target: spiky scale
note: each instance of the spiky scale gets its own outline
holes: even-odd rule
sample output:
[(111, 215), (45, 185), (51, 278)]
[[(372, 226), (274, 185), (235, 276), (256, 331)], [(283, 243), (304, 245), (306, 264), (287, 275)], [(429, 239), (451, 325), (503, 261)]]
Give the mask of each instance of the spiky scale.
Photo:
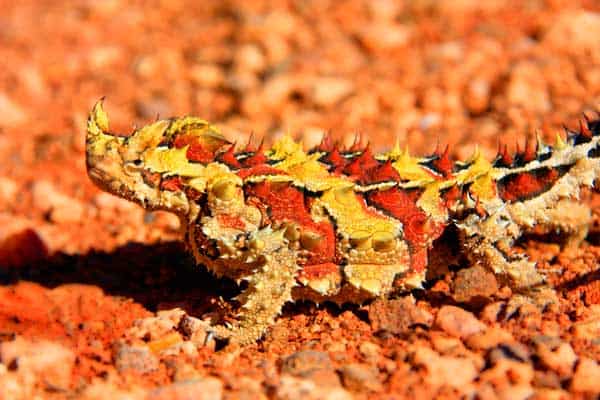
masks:
[(499, 149), (495, 164), (495, 166), (503, 167), (508, 168), (512, 166), (514, 160), (512, 156), (508, 151), (508, 147), (506, 144), (500, 149)]
[(590, 140), (592, 139), (593, 135), (591, 131), (588, 126), (588, 122), (580, 119), (579, 121), (580, 131), (580, 135), (585, 138), (585, 139)]
[(453, 164), (449, 156), (449, 146), (446, 146), (444, 151), (441, 153), (436, 152), (435, 157), (436, 158), (432, 161), (432, 165), (436, 168), (436, 170), (440, 172), (445, 179), (451, 176), (453, 168)]
[(225, 164), (231, 168), (236, 169), (241, 168), (241, 165), (235, 155), (235, 151), (236, 143), (234, 143), (224, 152), (219, 154), (216, 158), (216, 160)]
[(339, 147), (335, 146), (332, 151), (328, 153), (321, 157), (321, 160), (325, 163), (331, 165), (332, 169), (335, 171), (341, 170), (345, 165), (346, 161), (339, 152)]
[(337, 146), (334, 142), (330, 134), (331, 133), (328, 133), (324, 134), (320, 144), (313, 149), (313, 152), (330, 152)]

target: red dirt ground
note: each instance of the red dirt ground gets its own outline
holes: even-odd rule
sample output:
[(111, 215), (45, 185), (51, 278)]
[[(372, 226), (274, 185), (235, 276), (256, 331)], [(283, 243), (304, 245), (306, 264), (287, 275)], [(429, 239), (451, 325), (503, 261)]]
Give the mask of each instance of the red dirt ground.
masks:
[(358, 131), (379, 151), (398, 142), (418, 155), (433, 151), (436, 142), (450, 145), (454, 158), (468, 158), (476, 145), (491, 160), (500, 141), (513, 147), (538, 133), (551, 143), (563, 124), (574, 129), (581, 114), (600, 108), (600, 5), (593, 1), (532, 0), (528, 1), (238, 1), (0, 1), (0, 288), (0, 399), (44, 398), (355, 399), (447, 398), (516, 399), (592, 398), (600, 392), (600, 218), (600, 196), (590, 192), (584, 198), (594, 209), (594, 223), (585, 241), (576, 248), (564, 248), (548, 238), (531, 237), (518, 245), (549, 274), (559, 294), (559, 304), (541, 311), (535, 306), (523, 304), (484, 269), (448, 270), (444, 246), (432, 256), (431, 269), (439, 272), (424, 291), (416, 291), (412, 297), (378, 301), (365, 306), (319, 307), (309, 303), (290, 304), (262, 341), (242, 349), (215, 350), (212, 341), (205, 345), (199, 318), (217, 309), (234, 288), (195, 267), (178, 242), (178, 220), (164, 213), (148, 213), (131, 204), (98, 191), (86, 177), (84, 159), (84, 122), (93, 104), (104, 95), (114, 129), (126, 132), (159, 116), (197, 114), (217, 124), (229, 138), (245, 143), (251, 132), (269, 142), (286, 131), (314, 146), (326, 131), (348, 144)]

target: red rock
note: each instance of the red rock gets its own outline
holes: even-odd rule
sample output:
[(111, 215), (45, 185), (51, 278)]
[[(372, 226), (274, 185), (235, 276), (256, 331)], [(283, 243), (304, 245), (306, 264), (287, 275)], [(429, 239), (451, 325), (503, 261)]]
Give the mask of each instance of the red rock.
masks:
[(6, 94), (0, 92), (0, 113), (3, 117), (2, 116), (2, 121), (3, 125), (12, 126), (18, 125), (24, 123), (29, 117), (26, 110), (13, 99)]
[(324, 107), (331, 107), (350, 94), (354, 91), (354, 86), (352, 82), (346, 79), (334, 78), (318, 78), (313, 81), (311, 86), (311, 99), (317, 106)]
[(472, 383), (478, 374), (478, 369), (473, 360), (467, 358), (463, 358), (447, 356), (441, 356), (433, 350), (423, 347), (419, 347), (414, 351), (412, 364), (425, 368), (426, 372), (426, 381), (435, 387), (448, 386), (456, 389), (465, 394), (472, 393), (473, 389)]
[(369, 306), (369, 318), (372, 326), (375, 331), (386, 331), (395, 334), (400, 334), (408, 332), (416, 325), (421, 325), (426, 327), (431, 326), (434, 317), (427, 311), (418, 307), (412, 298), (405, 297), (400, 299), (392, 300), (381, 299), (376, 301)]
[(39, 181), (34, 184), (32, 191), (34, 206), (46, 213), (49, 213), (50, 218), (53, 222), (60, 223), (68, 223), (81, 222), (85, 212), (85, 206), (79, 201), (58, 191), (52, 183), (47, 181)]
[(130, 372), (132, 371), (141, 374), (148, 373), (157, 370), (159, 365), (158, 360), (151, 352), (149, 347), (145, 346), (136, 347), (127, 345), (123, 343), (120, 343), (116, 345), (114, 357), (116, 369), (120, 372)]
[(346, 388), (352, 391), (363, 392), (376, 392), (381, 391), (383, 387), (378, 376), (377, 370), (371, 366), (364, 364), (353, 363), (344, 365), (339, 370), (343, 384)]
[(572, 376), (575, 364), (578, 358), (570, 344), (559, 339), (555, 341), (551, 340), (543, 340), (543, 338), (539, 338), (535, 340), (536, 346), (536, 352), (540, 360), (545, 366), (554, 371), (562, 378), (567, 378)]
[(275, 390), (274, 398), (277, 400), (352, 400), (353, 396), (347, 391), (341, 388), (321, 387), (310, 380), (293, 377), (294, 376), (284, 375), (281, 379), (280, 383)]
[(596, 395), (600, 393), (600, 367), (596, 361), (583, 356), (577, 366), (574, 375), (572, 379), (570, 388), (575, 392), (583, 392), (596, 394)]
[(148, 400), (220, 400), (223, 396), (223, 384), (219, 379), (212, 377), (207, 377), (201, 379), (181, 382), (161, 387), (153, 390), (149, 392), (146, 398)]
[(497, 346), (502, 343), (506, 343), (514, 341), (514, 339), (510, 332), (498, 327), (491, 327), (481, 332), (475, 333), (469, 336), (466, 340), (466, 344), (471, 348), (477, 350), (488, 350), (492, 348)]
[(359, 349), (360, 354), (365, 358), (365, 360), (371, 364), (376, 364), (381, 356), (381, 347), (378, 345), (372, 342), (365, 341), (360, 344)]
[(486, 325), (479, 321), (473, 314), (458, 307), (452, 306), (442, 306), (437, 315), (435, 321), (435, 326), (447, 333), (455, 337), (466, 338), (472, 335), (480, 332), (486, 329)]
[(514, 107), (521, 107), (527, 110), (538, 112), (548, 111), (551, 106), (549, 89), (539, 66), (531, 62), (522, 62), (514, 65), (511, 75), (506, 94), (507, 99), (510, 105)]
[(305, 377), (316, 371), (328, 370), (332, 370), (333, 366), (327, 353), (320, 352), (316, 351), (306, 350), (304, 351), (300, 351), (288, 356), (283, 360), (282, 367), (282, 372), (298, 376)]
[(544, 43), (554, 48), (570, 52), (588, 52), (592, 54), (598, 54), (599, 50), (597, 44), (592, 38), (600, 34), (600, 14), (598, 13), (583, 11), (573, 11), (571, 12), (561, 12), (554, 22), (548, 26), (548, 30), (544, 32), (543, 39)]
[(531, 384), (534, 374), (533, 368), (531, 364), (521, 362), (505, 358), (496, 361), (491, 367), (482, 372), (479, 378), (481, 382), (489, 383), (494, 386), (496, 392), (513, 393), (523, 393), (531, 395), (533, 390)]
[(479, 265), (460, 270), (457, 274), (452, 286), (452, 297), (458, 302), (483, 301), (489, 298), (497, 292), (499, 288), (496, 278), (493, 273)]
[(0, 264), (6, 267), (19, 267), (29, 265), (40, 261), (48, 256), (48, 248), (40, 236), (33, 229), (26, 229), (22, 231), (0, 240)]
[(4, 208), (8, 208), (8, 205), (14, 202), (16, 198), (18, 191), (18, 187), (17, 182), (9, 178), (3, 177), (0, 176), (0, 205), (5, 205)]
[(216, 88), (222, 85), (225, 80), (225, 76), (223, 70), (216, 65), (210, 64), (200, 64), (202, 65), (197, 65), (190, 68), (190, 77), (193, 82), (197, 84), (201, 87), (208, 88)]
[(572, 328), (573, 333), (576, 338), (581, 339), (585, 339), (590, 340), (597, 339), (600, 335), (600, 305), (592, 305), (589, 309), (588, 315), (582, 320), (574, 324)]
[(31, 341), (18, 336), (15, 340), (0, 343), (0, 360), (11, 372), (16, 374), (18, 380), (22, 385), (29, 386), (36, 383), (47, 389), (54, 390), (67, 390), (71, 385), (72, 372), (75, 365), (75, 354), (69, 349), (56, 343), (48, 341)]

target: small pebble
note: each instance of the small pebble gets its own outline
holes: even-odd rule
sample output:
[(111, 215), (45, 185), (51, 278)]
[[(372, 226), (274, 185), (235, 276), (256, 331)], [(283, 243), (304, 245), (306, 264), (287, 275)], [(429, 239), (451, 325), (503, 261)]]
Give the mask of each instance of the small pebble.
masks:
[(486, 329), (486, 325), (481, 322), (470, 312), (458, 307), (446, 305), (441, 307), (436, 317), (435, 324), (438, 328), (451, 335), (457, 337), (466, 338), (472, 335), (480, 332)]
[(596, 361), (583, 356), (577, 366), (571, 382), (571, 390), (578, 392), (592, 393), (597, 395), (600, 394), (600, 366)]
[(147, 400), (206, 400), (221, 400), (223, 396), (223, 384), (219, 379), (212, 377), (208, 377), (195, 380), (188, 380), (157, 388), (148, 393)]
[(115, 366), (119, 372), (132, 371), (142, 374), (157, 370), (159, 366), (159, 361), (152, 353), (148, 347), (142, 346), (131, 346), (121, 343), (117, 345), (115, 353)]
[(372, 327), (375, 331), (383, 331), (395, 334), (400, 334), (412, 331), (414, 325), (421, 325), (427, 327), (431, 326), (434, 317), (427, 311), (418, 307), (415, 303), (414, 299), (408, 296), (395, 300), (379, 299), (370, 305), (368, 309), (370, 322)]
[(353, 363), (355, 364), (351, 364), (343, 365), (339, 370), (344, 387), (350, 390), (361, 392), (365, 391), (372, 392), (376, 392), (382, 390), (382, 385), (379, 380), (377, 370), (371, 366), (364, 364)]

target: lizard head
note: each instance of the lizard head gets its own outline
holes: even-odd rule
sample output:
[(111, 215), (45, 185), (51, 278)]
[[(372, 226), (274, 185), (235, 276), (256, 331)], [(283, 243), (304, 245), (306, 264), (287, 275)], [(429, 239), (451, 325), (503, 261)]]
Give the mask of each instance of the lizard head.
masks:
[(150, 210), (160, 209), (170, 211), (182, 216), (191, 213), (192, 202), (199, 199), (214, 186), (241, 186), (241, 180), (224, 164), (215, 161), (215, 157), (226, 152), (224, 148), (230, 144), (214, 126), (199, 118), (189, 117), (160, 120), (136, 130), (128, 137), (109, 132), (109, 122), (100, 100), (94, 107), (89, 116), (87, 126), (86, 149), (86, 160), (88, 175), (95, 184), (104, 190), (137, 203)]

